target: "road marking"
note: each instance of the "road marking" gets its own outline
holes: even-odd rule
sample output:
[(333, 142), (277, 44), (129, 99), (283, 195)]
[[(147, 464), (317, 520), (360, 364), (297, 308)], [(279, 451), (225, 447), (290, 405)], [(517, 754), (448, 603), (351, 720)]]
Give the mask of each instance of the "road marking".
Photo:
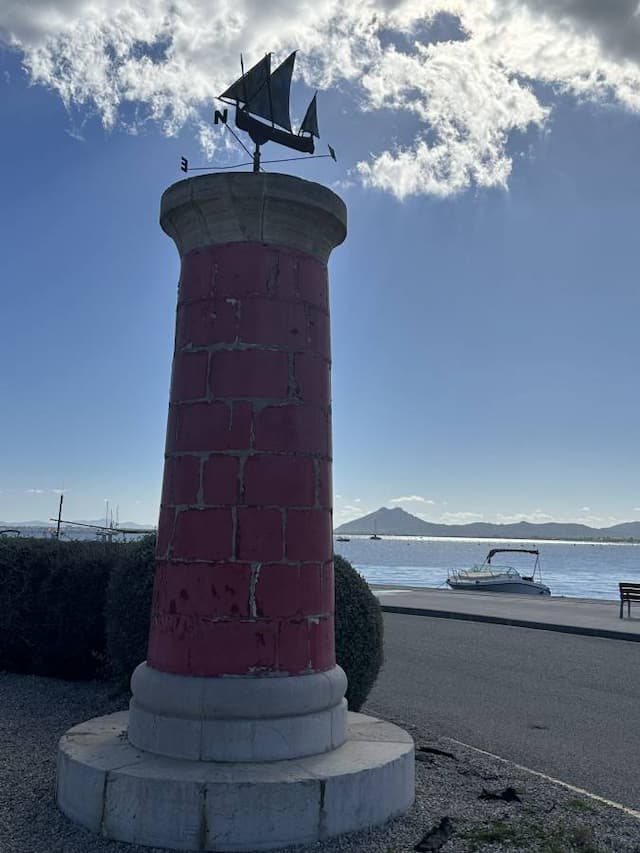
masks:
[(634, 818), (640, 820), (640, 811), (635, 810), (614, 801), (605, 798), (568, 783), (514, 762), (492, 753), (470, 745), (450, 737), (445, 737), (444, 739), (463, 747), (510, 765), (518, 769), (541, 778), (571, 791), (582, 795), (607, 806), (617, 809)]

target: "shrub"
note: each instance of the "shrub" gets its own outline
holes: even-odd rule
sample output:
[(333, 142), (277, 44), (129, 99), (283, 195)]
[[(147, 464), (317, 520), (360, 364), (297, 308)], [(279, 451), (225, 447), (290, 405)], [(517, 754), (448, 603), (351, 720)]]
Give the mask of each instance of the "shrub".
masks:
[(156, 539), (153, 534), (129, 545), (112, 571), (107, 590), (105, 609), (105, 622), (107, 654), (111, 675), (124, 686), (127, 682), (136, 666), (146, 658), (155, 565), (154, 553)]
[(105, 647), (103, 616), (104, 598), (110, 570), (122, 545), (99, 542), (63, 541), (48, 539), (12, 538), (0, 540), (0, 669), (72, 679), (93, 678), (99, 670)]
[(349, 562), (336, 554), (334, 560), (336, 604), (336, 661), (345, 671), (349, 682), (346, 697), (351, 711), (360, 710), (375, 682), (383, 661), (383, 621), (380, 605), (364, 579)]

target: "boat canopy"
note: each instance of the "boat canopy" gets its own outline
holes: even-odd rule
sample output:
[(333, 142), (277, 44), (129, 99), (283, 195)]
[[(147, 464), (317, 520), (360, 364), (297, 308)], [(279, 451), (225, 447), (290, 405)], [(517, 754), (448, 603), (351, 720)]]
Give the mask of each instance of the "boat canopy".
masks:
[(539, 553), (538, 549), (510, 548), (498, 548), (496, 549), (491, 549), (487, 557), (486, 562), (490, 564), (493, 556), (498, 553), (524, 553), (533, 554), (539, 557)]

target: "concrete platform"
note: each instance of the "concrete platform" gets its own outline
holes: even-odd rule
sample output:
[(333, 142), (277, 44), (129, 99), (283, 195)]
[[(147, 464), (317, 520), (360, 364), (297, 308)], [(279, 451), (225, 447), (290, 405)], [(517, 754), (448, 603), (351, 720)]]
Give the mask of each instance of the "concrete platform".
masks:
[(378, 586), (372, 588), (381, 603), (383, 611), (407, 614), (485, 622), (621, 640), (640, 642), (640, 606), (631, 604), (631, 618), (625, 614), (623, 619), (619, 618), (619, 601), (543, 596), (535, 596), (425, 588), (394, 588)]
[(127, 711), (87, 721), (69, 730), (59, 741), (57, 785), (57, 804), (67, 816), (96, 833), (119, 841), (184, 850), (227, 851), (263, 850), (295, 844), (316, 842), (331, 836), (378, 825), (408, 810), (414, 799), (414, 748), (411, 736), (393, 724), (359, 714), (349, 713), (347, 742), (329, 753), (292, 760), (252, 763), (199, 761), (167, 758), (137, 749), (127, 741)]

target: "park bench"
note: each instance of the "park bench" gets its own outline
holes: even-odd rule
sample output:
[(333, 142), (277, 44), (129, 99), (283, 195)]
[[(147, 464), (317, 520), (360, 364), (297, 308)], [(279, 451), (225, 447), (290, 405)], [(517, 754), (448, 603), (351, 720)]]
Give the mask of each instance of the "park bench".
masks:
[(619, 582), (620, 598), (620, 618), (623, 618), (623, 607), (625, 602), (627, 602), (628, 608), (628, 616), (630, 616), (630, 607), (631, 601), (636, 601), (640, 602), (640, 583), (624, 582)]

